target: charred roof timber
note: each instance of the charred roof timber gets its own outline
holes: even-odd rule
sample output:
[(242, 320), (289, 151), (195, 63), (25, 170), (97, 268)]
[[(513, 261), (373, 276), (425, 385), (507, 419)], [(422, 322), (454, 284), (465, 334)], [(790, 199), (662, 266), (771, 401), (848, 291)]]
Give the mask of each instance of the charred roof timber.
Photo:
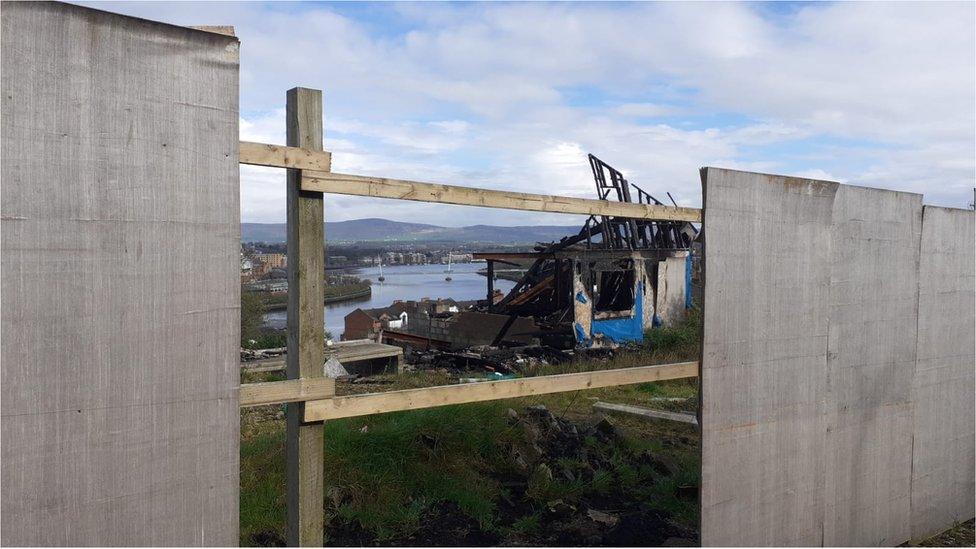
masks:
[[(537, 245), (534, 253), (476, 253), (473, 257), (488, 261), (488, 298), (479, 305), (484, 312), (508, 315), (511, 319), (494, 338), (496, 343), (504, 340), (507, 328), (519, 317), (533, 317), (539, 328), (538, 336), (552, 344), (558, 344), (554, 339), (568, 340), (585, 347), (611, 345), (642, 339), (643, 330), (660, 321), (668, 296), (663, 295), (667, 289), (659, 281), (666, 274), (669, 258), (688, 262), (688, 251), (699, 231), (689, 222), (659, 221), (608, 216), (590, 216), (577, 234), (563, 238), (558, 242)], [(656, 205), (664, 204), (639, 187), (628, 182), (622, 173), (590, 153), (589, 158), (599, 200)], [(494, 262), (516, 264), (520, 261), (533, 260), (532, 264), (510, 292), (499, 300), (494, 291)], [(681, 272), (683, 303), (688, 278)], [(685, 267), (672, 264), (672, 269)]]

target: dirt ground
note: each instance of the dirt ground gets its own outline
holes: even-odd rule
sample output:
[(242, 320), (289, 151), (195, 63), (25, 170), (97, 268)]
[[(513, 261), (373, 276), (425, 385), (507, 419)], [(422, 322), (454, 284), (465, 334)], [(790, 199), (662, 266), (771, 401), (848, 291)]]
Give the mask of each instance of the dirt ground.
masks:
[(976, 538), (974, 538), (974, 520), (972, 519), (957, 526), (938, 535), (925, 540), (916, 545), (922, 547), (972, 547), (976, 546)]

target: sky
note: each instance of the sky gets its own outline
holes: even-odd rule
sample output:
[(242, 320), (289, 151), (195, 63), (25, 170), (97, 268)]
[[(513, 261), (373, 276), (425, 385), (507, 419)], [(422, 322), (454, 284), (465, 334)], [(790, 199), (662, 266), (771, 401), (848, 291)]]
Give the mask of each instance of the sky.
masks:
[[(297, 85), (324, 90), (325, 148), (333, 152), (333, 171), (488, 188), (595, 198), (594, 184), (586, 155), (591, 152), (624, 173), (628, 180), (664, 200), (668, 191), (682, 206), (701, 206), (700, 166), (712, 166), (790, 175), (925, 194), (924, 203), (965, 208), (972, 200), (976, 177), (976, 3), (364, 3), (98, 2), (85, 5), (179, 25), (233, 25), (241, 42), (240, 139), (285, 144), (285, 91)], [(328, 195), (325, 204), (327, 221), (375, 217), (448, 226), (576, 224), (578, 217)], [(241, 166), (241, 221), (281, 223), (286, 218), (283, 170)]]

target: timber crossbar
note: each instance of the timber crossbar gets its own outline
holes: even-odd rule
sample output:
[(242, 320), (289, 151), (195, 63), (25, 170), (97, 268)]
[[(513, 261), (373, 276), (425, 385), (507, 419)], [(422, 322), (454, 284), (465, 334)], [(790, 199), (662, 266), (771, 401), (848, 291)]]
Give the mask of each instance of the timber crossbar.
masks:
[(239, 406), (244, 407), (305, 401), (331, 397), (335, 392), (335, 382), (333, 378), (322, 377), (318, 378), (290, 379), (282, 381), (244, 384), (240, 385), (239, 396)]
[(605, 370), (443, 386), (339, 397), (306, 402), (304, 421), (310, 422), (391, 412), (530, 396), (684, 378), (698, 377), (698, 361), (687, 362), (609, 370)]
[(654, 220), (701, 222), (701, 209), (693, 208), (632, 203), (496, 190), (395, 179), (334, 173), (328, 171), (331, 161), (331, 153), (298, 148), (247, 142), (241, 142), (240, 163), (284, 168), (301, 169), (301, 189), (305, 191), (435, 203), (554, 213), (609, 216)]

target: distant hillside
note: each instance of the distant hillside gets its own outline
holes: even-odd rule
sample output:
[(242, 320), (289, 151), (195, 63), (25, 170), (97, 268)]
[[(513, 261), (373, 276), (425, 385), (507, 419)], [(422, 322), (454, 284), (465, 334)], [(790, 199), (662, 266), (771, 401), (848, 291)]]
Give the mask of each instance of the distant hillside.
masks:
[[(465, 227), (443, 227), (426, 224), (400, 222), (376, 218), (324, 223), (327, 240), (333, 242), (453, 242), (516, 243), (521, 244), (552, 241), (577, 232), (580, 228), (573, 226), (519, 226), (511, 227), (484, 225), (477, 225)], [(285, 224), (241, 223), (242, 242), (282, 242), (286, 240)]]

